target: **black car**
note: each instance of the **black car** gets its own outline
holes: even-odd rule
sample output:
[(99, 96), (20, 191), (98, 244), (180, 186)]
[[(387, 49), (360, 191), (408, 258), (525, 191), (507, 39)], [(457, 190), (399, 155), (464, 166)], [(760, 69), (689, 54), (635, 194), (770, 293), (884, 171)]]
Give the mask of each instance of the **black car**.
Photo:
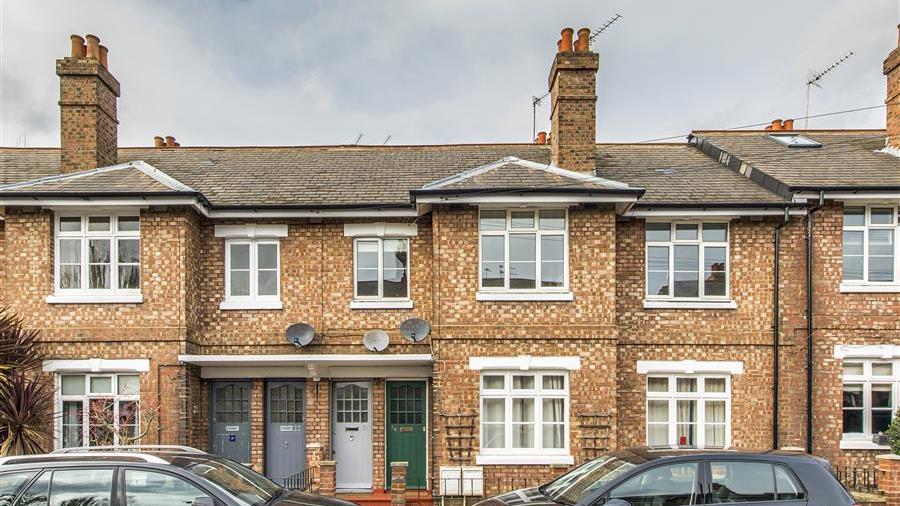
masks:
[(678, 506), (708, 504), (730, 504), (820, 506), (851, 506), (857, 503), (836, 478), (826, 460), (805, 454), (775, 451), (756, 453), (721, 450), (686, 450), (634, 448), (610, 453), (587, 463), (543, 486), (506, 493), (480, 502), (474, 506)]
[(241, 464), (190, 447), (155, 447), (88, 449), (41, 455), (0, 458), (0, 506), (186, 506), (355, 506), (355, 503), (286, 489)]

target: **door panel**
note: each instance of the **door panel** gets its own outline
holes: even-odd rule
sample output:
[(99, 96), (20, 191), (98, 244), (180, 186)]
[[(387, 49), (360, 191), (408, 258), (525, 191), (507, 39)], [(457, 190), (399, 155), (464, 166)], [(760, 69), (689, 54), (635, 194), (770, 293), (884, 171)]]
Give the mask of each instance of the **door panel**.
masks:
[(210, 384), (210, 447), (213, 453), (243, 463), (250, 463), (250, 447), (251, 425), (250, 398), (251, 385), (249, 381), (215, 381)]
[(339, 382), (334, 385), (333, 418), (333, 431), (332, 438), (336, 463), (336, 488), (340, 490), (369, 490), (372, 486), (372, 449), (371, 382)]
[(271, 381), (267, 383), (266, 410), (266, 475), (283, 486), (283, 479), (306, 469), (305, 381)]
[(387, 466), (386, 475), (390, 487), (390, 462), (408, 461), (406, 488), (426, 488), (425, 474), (426, 468), (426, 419), (427, 415), (426, 398), (426, 383), (421, 381), (387, 382)]

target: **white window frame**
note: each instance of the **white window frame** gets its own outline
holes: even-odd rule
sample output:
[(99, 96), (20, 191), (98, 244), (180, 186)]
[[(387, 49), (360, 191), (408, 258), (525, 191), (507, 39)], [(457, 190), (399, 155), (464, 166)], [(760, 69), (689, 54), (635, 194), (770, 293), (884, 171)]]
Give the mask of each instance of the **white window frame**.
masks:
[[(864, 208), (864, 225), (848, 225), (844, 223), (842, 227), (842, 243), (844, 232), (863, 232), (863, 279), (859, 280), (844, 279), (842, 271), (841, 288), (851, 292), (856, 287), (871, 287), (894, 288), (900, 292), (900, 216), (898, 216), (898, 208), (897, 204), (881, 203), (872, 203), (866, 204), (858, 203), (844, 203), (844, 208)], [(889, 281), (869, 281), (869, 235), (871, 230), (893, 230), (893, 241), (894, 245), (893, 258), (893, 279)], [(871, 220), (872, 208), (886, 208), (892, 210), (892, 224), (873, 224)], [(842, 255), (842, 269), (843, 267), (843, 253)], [(842, 216), (844, 211), (842, 208)]]
[[(233, 238), (225, 240), (225, 294), (220, 309), (281, 309), (282, 305), (281, 298), (281, 262), (280, 240), (268, 238)], [(231, 245), (249, 244), (249, 274), (250, 294), (237, 296), (231, 295)], [(276, 295), (258, 295), (258, 249), (259, 245), (276, 245)]]
[[(567, 370), (545, 370), (482, 370), (479, 379), (479, 413), (484, 413), (484, 399), (504, 399), (504, 448), (485, 448), (483, 433), (484, 421), (479, 416), (479, 456), (517, 456), (530, 457), (553, 456), (570, 456), (570, 450), (570, 400), (570, 378)], [(512, 402), (513, 398), (534, 398), (534, 417), (535, 423), (534, 448), (512, 448)], [(542, 434), (543, 435), (542, 399), (560, 399), (564, 401), (563, 440), (563, 448), (543, 448)], [(536, 388), (527, 390), (512, 390), (513, 376), (533, 376)], [(543, 376), (562, 376), (564, 385), (562, 390), (542, 391)], [(504, 376), (504, 389), (484, 389), (484, 376)]]
[[(891, 384), (891, 398), (892, 404), (889, 410), (893, 417), (900, 406), (898, 399), (900, 392), (900, 359), (882, 358), (844, 358), (842, 365), (842, 397), (844, 385), (863, 385), (862, 423), (863, 427), (863, 433), (847, 433), (842, 431), (842, 442), (862, 442), (863, 446), (874, 445), (873, 447), (881, 447), (872, 443), (873, 435), (871, 428), (872, 414), (873, 410), (871, 396), (873, 384)], [(892, 364), (892, 376), (873, 376), (872, 371), (872, 364)], [(843, 366), (849, 364), (863, 364), (863, 375), (851, 375), (843, 372)], [(841, 420), (843, 423), (843, 401), (841, 401)]]
[[(650, 401), (655, 400), (668, 401), (668, 445), (673, 446), (678, 446), (677, 434), (677, 400), (695, 400), (697, 404), (697, 441), (696, 448), (705, 448), (705, 405), (707, 400), (725, 400), (725, 437), (724, 448), (730, 448), (732, 439), (731, 410), (731, 376), (727, 374), (686, 374), (682, 373), (668, 374), (651, 373), (646, 376), (644, 388), (646, 394), (645, 409), (645, 442), (649, 446), (650, 410)], [(677, 378), (689, 378), (697, 380), (697, 392), (677, 392)], [(650, 378), (668, 378), (668, 392), (650, 392), (649, 387)], [(725, 392), (705, 392), (705, 382), (708, 378), (725, 380)], [(653, 425), (661, 424), (654, 421)]]
[[(645, 223), (667, 223), (670, 227), (670, 234), (669, 241), (647, 241), (645, 236), (644, 292), (646, 300), (675, 301), (717, 301), (726, 302), (731, 300), (730, 281), (731, 264), (730, 255), (731, 230), (730, 221), (702, 220), (681, 221), (675, 220), (649, 220)], [(675, 297), (675, 248), (679, 245), (698, 245), (698, 297)], [(705, 247), (725, 247), (725, 295), (705, 295), (705, 280), (704, 276), (705, 264)], [(649, 247), (667, 247), (669, 258), (668, 268), (669, 290), (669, 295), (657, 295), (649, 293)], [(703, 241), (702, 236), (704, 223), (721, 224), (726, 225), (726, 238), (725, 242), (713, 241)], [(676, 225), (697, 225), (697, 240), (676, 240)]]
[[(143, 283), (140, 273), (143, 263), (139, 212), (85, 211), (57, 212), (54, 219), (54, 296), (68, 299), (125, 296), (140, 296)], [(110, 288), (89, 288), (89, 239), (108, 239), (110, 243)], [(138, 239), (139, 263), (139, 287), (134, 289), (119, 289), (118, 243), (120, 239)], [(81, 282), (79, 288), (60, 288), (60, 240), (80, 239), (80, 272)], [(110, 217), (110, 231), (87, 231), (89, 217)], [(138, 218), (139, 229), (135, 231), (118, 231), (118, 221), (120, 217)], [(61, 230), (60, 220), (63, 218), (80, 217), (80, 230), (76, 232)]]
[[(56, 449), (63, 448), (63, 421), (64, 417), (63, 402), (82, 401), (82, 446), (90, 446), (90, 419), (89, 404), (92, 399), (109, 399), (113, 404), (114, 440), (115, 444), (119, 444), (120, 419), (119, 406), (120, 401), (135, 401), (138, 407), (136, 419), (136, 434), (140, 434), (141, 428), (141, 406), (140, 391), (136, 394), (118, 394), (118, 376), (137, 376), (140, 387), (141, 377), (137, 372), (62, 372), (55, 374), (55, 400), (54, 445)], [(62, 395), (62, 376), (82, 376), (84, 380), (84, 394), (68, 395)], [(90, 378), (105, 377), (111, 378), (111, 390), (109, 394), (99, 393), (95, 394), (90, 392)]]
[[(354, 300), (365, 301), (406, 301), (410, 300), (411, 281), (411, 242), (408, 237), (356, 237), (353, 242), (353, 282)], [(406, 242), (407, 262), (406, 269), (407, 285), (406, 295), (402, 297), (384, 297), (383, 293), (384, 271), (383, 259), (384, 245), (384, 240), (394, 240)], [(358, 245), (360, 241), (367, 242), (375, 241), (378, 245), (378, 295), (374, 296), (366, 296), (358, 294), (358, 281), (357, 276), (358, 272), (357, 268), (358, 262)]]
[[(514, 208), (480, 207), (478, 211), (478, 291), (486, 293), (523, 293), (558, 292), (565, 293), (569, 291), (569, 213), (567, 207), (530, 207), (526, 208), (518, 207)], [(535, 234), (535, 289), (510, 288), (509, 249), (509, 236), (520, 233), (527, 234)], [(546, 236), (559, 236), (563, 236), (563, 285), (559, 287), (541, 287), (541, 269), (542, 265), (541, 246), (541, 237)], [(504, 236), (504, 287), (483, 287), (482, 249), (482, 240), (484, 236)], [(481, 230), (481, 215), (482, 211), (506, 211), (506, 230)], [(540, 211), (564, 211), (564, 227), (560, 230), (540, 230)], [(516, 212), (529, 212), (533, 213), (535, 227), (526, 229), (512, 228), (511, 223), (511, 213)]]

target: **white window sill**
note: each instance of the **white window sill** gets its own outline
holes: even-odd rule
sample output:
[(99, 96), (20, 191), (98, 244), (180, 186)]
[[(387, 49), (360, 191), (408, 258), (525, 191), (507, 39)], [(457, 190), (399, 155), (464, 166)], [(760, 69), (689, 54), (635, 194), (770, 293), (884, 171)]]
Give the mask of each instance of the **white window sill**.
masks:
[(476, 456), (476, 465), (552, 465), (557, 464), (566, 465), (570, 465), (574, 464), (574, 458), (570, 455), (486, 455), (480, 454)]
[(842, 439), (840, 442), (840, 449), (845, 450), (866, 450), (889, 451), (890, 447), (887, 445), (879, 445), (874, 443), (870, 440), (864, 440)]
[(896, 293), (900, 292), (900, 283), (871, 283), (849, 282), (842, 282), (838, 290), (842, 293)]
[(736, 302), (733, 300), (708, 300), (686, 301), (664, 300), (645, 299), (643, 305), (644, 309), (720, 309), (731, 310), (736, 309)]
[(284, 307), (280, 300), (225, 300), (220, 303), (219, 310), (280, 310)]
[(414, 306), (413, 301), (409, 300), (352, 300), (350, 303), (350, 308), (355, 310), (360, 309), (412, 309)]
[(573, 293), (568, 291), (564, 292), (524, 292), (502, 291), (492, 292), (494, 291), (480, 291), (476, 293), (476, 301), (573, 301), (574, 297)]
[(54, 294), (46, 297), (46, 302), (50, 304), (139, 304), (143, 302), (143, 294), (79, 294)]

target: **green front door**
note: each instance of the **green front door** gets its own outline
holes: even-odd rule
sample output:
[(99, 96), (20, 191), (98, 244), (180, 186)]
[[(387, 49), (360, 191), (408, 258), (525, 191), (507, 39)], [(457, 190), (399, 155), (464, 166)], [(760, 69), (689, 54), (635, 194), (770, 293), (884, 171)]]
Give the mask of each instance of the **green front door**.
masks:
[(426, 383), (422, 381), (388, 381), (387, 386), (387, 486), (390, 487), (390, 462), (408, 461), (406, 488), (426, 488), (425, 470), (426, 464)]

